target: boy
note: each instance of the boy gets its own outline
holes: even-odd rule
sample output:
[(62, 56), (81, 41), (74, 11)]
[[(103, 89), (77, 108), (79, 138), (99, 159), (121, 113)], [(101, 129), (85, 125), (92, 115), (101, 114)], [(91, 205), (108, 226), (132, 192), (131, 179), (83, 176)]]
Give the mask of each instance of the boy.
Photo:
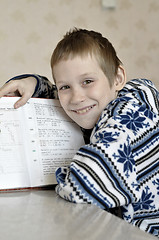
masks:
[[(0, 91), (0, 97), (10, 92), (14, 92), (18, 91), (22, 97), (15, 107), (19, 107), (25, 103), (29, 97), (50, 97), (54, 98), (57, 90), (60, 102), (66, 113), (81, 127), (84, 132), (85, 136), (91, 131), (90, 139), (87, 144), (81, 147), (74, 157), (69, 167), (57, 169), (56, 174), (58, 184), (55, 191), (62, 197), (75, 203), (91, 203), (96, 205), (103, 209), (110, 210), (121, 207), (122, 218), (143, 230), (158, 236), (159, 224), (159, 152), (159, 93), (150, 80), (142, 79), (135, 79), (126, 83), (126, 75), (123, 66), (110, 42), (99, 33), (80, 29), (75, 29), (65, 35), (63, 39), (59, 42), (53, 53), (51, 60), (51, 64), (52, 72), (56, 87), (51, 85), (47, 79), (38, 75), (24, 75), (16, 77), (11, 81), (2, 87)], [(19, 78), (23, 80), (15, 81)]]

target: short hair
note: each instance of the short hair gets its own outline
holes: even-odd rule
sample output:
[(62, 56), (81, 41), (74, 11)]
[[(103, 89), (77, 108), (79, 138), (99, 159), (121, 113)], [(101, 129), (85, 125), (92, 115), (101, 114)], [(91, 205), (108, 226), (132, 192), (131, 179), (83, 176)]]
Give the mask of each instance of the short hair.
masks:
[(76, 56), (81, 56), (81, 57), (85, 56), (89, 54), (95, 57), (100, 67), (108, 79), (111, 87), (117, 74), (118, 68), (122, 63), (118, 57), (114, 48), (107, 38), (103, 37), (102, 34), (94, 31), (90, 31), (85, 29), (81, 29), (73, 28), (75, 29), (71, 30), (65, 34), (63, 38), (57, 45), (53, 52), (51, 59), (51, 68), (53, 69), (54, 66), (62, 60), (66, 60), (70, 58), (74, 58)]

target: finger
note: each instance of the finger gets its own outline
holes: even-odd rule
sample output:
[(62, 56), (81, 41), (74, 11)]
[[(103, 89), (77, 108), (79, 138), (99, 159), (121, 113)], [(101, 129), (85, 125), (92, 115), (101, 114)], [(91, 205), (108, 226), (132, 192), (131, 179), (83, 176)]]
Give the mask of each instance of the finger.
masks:
[(11, 82), (8, 83), (3, 85), (0, 89), (0, 97), (3, 97), (5, 95), (11, 94), (17, 90), (17, 89), (16, 85)]
[(30, 95), (26, 94), (24, 94), (14, 105), (15, 110), (16, 109), (26, 104), (26, 102), (30, 99)]
[(17, 96), (21, 96), (18, 91), (14, 91), (16, 92), (12, 92), (5, 94), (7, 95), (2, 95), (5, 97), (10, 97)]
[(9, 93), (2, 96), (6, 97), (11, 97), (16, 96), (14, 92), (13, 93)]

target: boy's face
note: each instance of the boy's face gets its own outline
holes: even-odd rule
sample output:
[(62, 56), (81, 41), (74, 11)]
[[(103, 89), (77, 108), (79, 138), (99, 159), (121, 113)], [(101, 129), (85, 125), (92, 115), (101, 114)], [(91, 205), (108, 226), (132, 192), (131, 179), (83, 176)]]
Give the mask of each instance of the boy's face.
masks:
[(78, 125), (85, 129), (89, 129), (93, 128), (95, 124), (98, 120), (103, 110), (116, 96), (116, 88), (114, 83), (111, 88), (107, 78), (99, 66), (95, 58), (88, 55), (89, 56), (81, 57), (77, 56), (72, 59), (63, 60), (56, 64), (53, 68), (53, 72), (55, 79), (59, 97), (60, 102), (63, 108), (69, 117), (75, 121)]

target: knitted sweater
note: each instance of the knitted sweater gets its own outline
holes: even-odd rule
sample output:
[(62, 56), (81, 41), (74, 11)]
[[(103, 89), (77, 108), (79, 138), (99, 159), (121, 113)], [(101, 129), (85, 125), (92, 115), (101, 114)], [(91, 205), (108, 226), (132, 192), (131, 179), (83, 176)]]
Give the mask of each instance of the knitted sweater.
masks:
[(119, 94), (117, 98), (109, 104), (103, 112), (91, 135), (89, 144), (81, 147), (74, 157), (72, 162), (68, 168), (59, 168), (56, 173), (57, 177), (58, 185), (56, 189), (57, 193), (62, 197), (70, 201), (78, 203), (92, 203), (104, 209), (109, 209), (121, 206), (122, 216), (125, 220), (145, 231), (152, 233), (158, 237), (159, 225), (159, 93), (154, 87), (150, 81), (144, 80), (131, 80)]
[[(145, 231), (153, 234), (159, 237), (159, 93), (151, 81), (144, 79), (135, 79), (128, 82), (125, 86), (119, 93), (117, 98), (113, 101), (109, 103), (102, 113), (90, 136), (90, 142), (80, 148), (74, 157), (69, 167), (58, 168), (56, 172), (56, 176), (58, 184), (55, 191), (63, 198), (75, 203), (89, 203), (94, 204), (105, 210), (121, 207), (121, 210), (123, 219)], [(39, 83), (34, 96), (39, 96), (45, 92), (48, 98), (47, 82), (44, 78), (39, 78)]]

